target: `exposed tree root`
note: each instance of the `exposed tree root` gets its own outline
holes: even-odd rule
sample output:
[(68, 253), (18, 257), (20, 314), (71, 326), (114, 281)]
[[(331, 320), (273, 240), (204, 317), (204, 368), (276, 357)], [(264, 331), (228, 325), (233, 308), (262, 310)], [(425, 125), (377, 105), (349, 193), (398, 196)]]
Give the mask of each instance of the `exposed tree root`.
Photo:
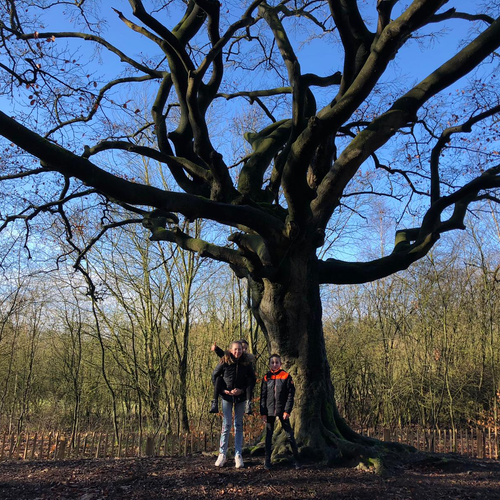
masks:
[[(414, 447), (394, 442), (386, 442), (360, 435), (349, 429), (349, 439), (321, 427), (308, 432), (306, 440), (297, 437), (301, 459), (305, 462), (314, 462), (333, 467), (357, 467), (363, 470), (370, 470), (382, 475), (390, 474), (393, 464), (398, 462), (397, 458), (417, 451)], [(274, 463), (293, 461), (293, 455), (285, 433), (278, 428), (273, 437), (273, 447), (272, 458)], [(258, 442), (249, 448), (250, 454), (254, 456), (264, 456), (264, 434)]]

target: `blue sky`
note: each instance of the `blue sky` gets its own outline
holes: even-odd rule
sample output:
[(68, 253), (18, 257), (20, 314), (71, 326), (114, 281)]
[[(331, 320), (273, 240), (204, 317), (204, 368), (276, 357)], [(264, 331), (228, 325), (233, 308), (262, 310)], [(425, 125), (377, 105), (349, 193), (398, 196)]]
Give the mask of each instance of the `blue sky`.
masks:
[[(466, 35), (471, 26), (470, 22), (459, 20), (447, 21), (450, 31), (432, 42), (431, 50), (421, 50), (416, 42), (412, 41), (402, 48), (397, 60), (392, 63), (389, 71), (385, 77), (386, 81), (396, 80), (400, 83), (404, 82), (408, 85), (412, 84), (426, 76), (457, 51), (457, 34)], [(101, 4), (101, 10), (109, 24), (109, 30), (105, 37), (122, 49), (129, 55), (133, 56), (139, 52), (147, 55), (152, 48), (157, 49), (152, 43), (125, 27), (111, 8), (114, 7), (122, 11), (128, 18), (133, 19), (128, 2), (122, 1), (108, 1)], [(309, 45), (305, 45), (298, 54), (303, 73), (310, 72), (316, 72), (323, 76), (341, 70), (342, 62), (338, 56), (335, 48), (322, 42), (314, 42)], [(103, 66), (96, 71), (119, 71), (126, 66), (114, 55), (107, 55), (103, 54)], [(452, 0), (442, 10), (456, 6), (458, 10), (474, 12), (476, 2), (468, 2), (461, 0)], [(84, 42), (85, 49), (80, 56), (83, 61), (90, 56), (93, 44), (89, 42)], [(229, 113), (222, 127), (226, 127), (231, 123)], [(70, 24), (65, 25), (54, 29), (70, 29)], [(235, 100), (228, 107), (233, 106), (236, 110), (239, 105)], [(71, 41), (71, 45), (82, 45), (81, 40), (75, 42)], [(434, 30), (437, 25), (431, 25), (427, 30)], [(368, 3), (374, 10), (375, 1)], [(221, 140), (222, 148), (227, 146)], [(62, 19), (52, 18), (51, 20), (59, 21)], [(3, 104), (1, 100), (3, 109), (8, 109)]]

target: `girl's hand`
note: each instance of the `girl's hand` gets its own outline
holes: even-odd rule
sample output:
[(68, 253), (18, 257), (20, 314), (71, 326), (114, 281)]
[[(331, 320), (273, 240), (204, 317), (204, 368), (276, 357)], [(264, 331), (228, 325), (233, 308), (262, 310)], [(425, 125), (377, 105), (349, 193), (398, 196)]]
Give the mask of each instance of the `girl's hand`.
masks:
[(286, 420), (289, 418), (290, 414), (286, 412), (284, 412), (283, 415), (283, 419)]
[(224, 390), (224, 393), (231, 396), (237, 396), (243, 393), (244, 392), (242, 389), (234, 388), (234, 389), (230, 391), (226, 390)]

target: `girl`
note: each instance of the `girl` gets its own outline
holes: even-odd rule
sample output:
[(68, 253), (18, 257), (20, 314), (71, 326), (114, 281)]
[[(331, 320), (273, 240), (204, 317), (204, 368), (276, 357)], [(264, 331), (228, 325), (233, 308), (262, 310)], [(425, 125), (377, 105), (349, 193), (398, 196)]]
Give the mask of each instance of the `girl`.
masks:
[[(219, 413), (218, 404), (218, 398), (225, 388), (223, 379), (220, 376), (216, 378), (214, 385), (214, 394), (209, 411), (209, 413)], [(243, 340), (236, 341), (242, 343), (243, 353), (244, 357), (246, 354), (247, 359), (252, 365), (254, 372), (256, 368), (256, 358), (253, 353), (248, 352), (249, 345), (247, 341), (242, 339)], [(246, 395), (248, 396), (245, 407), (245, 414), (252, 415), (252, 393)], [(215, 343), (211, 347), (211, 351), (215, 352), (221, 359), (224, 356), (225, 352)]]
[(243, 467), (242, 451), (243, 439), (243, 416), (245, 408), (245, 402), (249, 399), (256, 381), (255, 374), (250, 361), (243, 351), (241, 342), (232, 342), (228, 353), (224, 355), (219, 364), (215, 369), (212, 375), (212, 380), (214, 384), (217, 377), (222, 376), (226, 388), (221, 393), (222, 403), (223, 421), (220, 442), (219, 455), (215, 464), (218, 467), (225, 465), (229, 434), (231, 427), (233, 412), (234, 408), (235, 448), (235, 465), (237, 469)]

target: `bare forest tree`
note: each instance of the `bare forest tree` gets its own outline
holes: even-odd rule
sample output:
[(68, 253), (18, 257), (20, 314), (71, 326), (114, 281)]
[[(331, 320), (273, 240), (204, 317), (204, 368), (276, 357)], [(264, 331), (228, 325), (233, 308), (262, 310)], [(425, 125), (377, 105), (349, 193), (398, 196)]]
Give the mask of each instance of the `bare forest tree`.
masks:
[[(196, 300), (196, 275), (202, 260), (198, 255), (181, 251), (177, 246), (170, 244), (163, 246), (156, 242), (143, 241), (144, 228), (132, 228), (100, 249), (94, 260), (96, 260), (94, 274), (102, 284), (101, 288), (108, 298), (104, 307), (98, 306), (100, 320), (110, 334), (107, 343), (107, 349), (130, 380), (123, 384), (133, 386), (135, 391), (141, 430), (143, 409), (154, 428), (158, 427), (164, 417), (161, 407), (163, 389), (171, 394), (178, 412), (179, 427), (185, 432), (189, 431), (189, 422), (187, 404), (189, 337), (191, 326), (192, 303)], [(196, 224), (192, 234), (199, 235), (199, 224)], [(166, 376), (172, 370), (176, 376)], [(169, 420), (167, 428), (172, 427)], [(186, 224), (185, 231), (190, 231)]]
[(378, 425), (394, 428), (410, 426), (440, 429), (498, 425), (498, 354), (499, 350), (498, 297), (498, 281), (494, 278), (498, 270), (498, 250), (494, 252), (487, 241), (478, 249), (476, 235), (467, 238), (462, 234), (456, 237), (445, 253), (436, 248), (409, 270), (376, 282), (340, 290), (337, 294), (337, 309), (329, 308), (331, 317), (325, 317), (325, 333), (329, 358), (335, 360), (332, 371), (337, 391), (337, 400), (343, 414), (362, 428), (371, 428)]
[[(471, 12), (459, 12), (457, 0), (431, 0), (362, 2), (354, 0), (152, 1), (130, 0), (123, 13), (91, 0), (77, 2), (8, 0), (0, 6), (2, 106), (0, 132), (3, 138), (1, 230), (14, 225), (33, 239), (51, 215), (61, 223), (75, 254), (76, 266), (86, 273), (85, 256), (100, 236), (116, 227), (139, 222), (150, 230), (152, 241), (169, 241), (188, 251), (229, 264), (238, 277), (249, 282), (254, 316), (298, 384), (292, 420), (302, 452), (324, 459), (366, 452), (374, 443), (354, 433), (340, 415), (335, 404), (323, 333), (320, 285), (367, 283), (403, 270), (426, 255), (445, 232), (465, 228), (465, 214), (485, 198), (496, 202), (500, 181), (496, 121), (499, 108), (497, 71), (500, 24), (496, 2), (467, 4)], [(362, 243), (377, 237), (378, 228), (363, 227), (361, 221), (381, 197), (387, 197), (397, 230), (393, 248), (380, 258), (363, 260)], [(254, 117), (231, 156), (228, 132), (237, 105), (249, 105)], [(159, 163), (158, 175), (143, 182), (135, 177), (133, 166), (142, 156)], [(182, 220), (212, 220), (215, 229), (198, 237), (184, 233)], [(426, 64), (415, 64), (419, 48), (425, 52)], [(228, 245), (217, 226), (231, 229)], [(161, 180), (166, 175), (176, 186), (168, 191)], [(106, 21), (113, 17), (113, 29), (106, 31)], [(304, 69), (314, 61), (315, 72)]]

